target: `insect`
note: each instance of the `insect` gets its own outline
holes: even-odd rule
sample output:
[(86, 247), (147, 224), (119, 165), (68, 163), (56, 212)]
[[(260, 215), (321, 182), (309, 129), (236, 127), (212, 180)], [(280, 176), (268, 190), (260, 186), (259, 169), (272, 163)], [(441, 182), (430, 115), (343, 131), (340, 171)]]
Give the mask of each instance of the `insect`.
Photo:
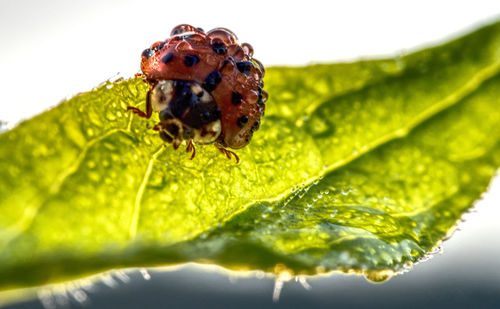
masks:
[(172, 143), (174, 149), (178, 148), (182, 142), (186, 141), (186, 152), (192, 152), (191, 159), (195, 156), (195, 144), (213, 144), (230, 160), (232, 155), (239, 162), (238, 155), (227, 148), (238, 149), (247, 145), (258, 128), (265, 109), (265, 105), (268, 95), (263, 89), (264, 85), (262, 79), (265, 73), (263, 65), (253, 57), (253, 47), (247, 43), (239, 44), (237, 36), (227, 28), (215, 28), (205, 33), (202, 29), (184, 23), (173, 28), (170, 38), (153, 44), (142, 52), (141, 67), (145, 81), (151, 85), (146, 98), (146, 112), (130, 105), (127, 109), (142, 117), (150, 118), (153, 112), (158, 112), (160, 121), (154, 128), (165, 142)]

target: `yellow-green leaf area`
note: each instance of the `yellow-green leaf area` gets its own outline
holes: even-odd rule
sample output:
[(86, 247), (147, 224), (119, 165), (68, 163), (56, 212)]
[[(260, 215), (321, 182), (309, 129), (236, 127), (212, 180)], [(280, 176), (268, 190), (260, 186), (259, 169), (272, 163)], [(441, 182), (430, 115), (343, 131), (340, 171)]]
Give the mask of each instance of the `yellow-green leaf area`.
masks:
[(194, 261), (215, 263), (234, 269), (259, 269), (272, 272), (277, 263), (295, 273), (313, 274), (331, 270), (362, 272), (375, 280), (378, 274), (388, 270), (397, 271), (420, 258), (448, 234), (455, 223), (485, 189), (500, 163), (500, 115), (498, 94), (500, 87), (500, 24), (493, 24), (449, 43), (392, 59), (289, 68), (281, 67), (268, 68), (264, 84), (270, 95), (262, 125), (249, 146), (237, 151), (242, 163), (227, 160), (213, 145), (197, 146), (195, 160), (181, 148), (176, 151), (164, 144), (152, 128), (159, 118), (145, 120), (126, 111), (127, 106), (143, 107), (148, 86), (139, 78), (105, 84), (89, 92), (80, 94), (0, 135), (0, 289), (20, 287), (58, 281), (117, 267), (173, 264)]

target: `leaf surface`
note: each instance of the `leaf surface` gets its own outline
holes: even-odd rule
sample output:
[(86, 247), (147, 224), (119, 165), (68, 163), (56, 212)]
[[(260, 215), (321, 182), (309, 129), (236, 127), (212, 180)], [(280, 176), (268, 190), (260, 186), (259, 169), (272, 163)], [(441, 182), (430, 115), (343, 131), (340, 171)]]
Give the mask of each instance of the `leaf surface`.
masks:
[(268, 68), (264, 86), (270, 94), (265, 119), (250, 145), (237, 151), (242, 164), (226, 161), (213, 146), (198, 146), (196, 158), (192, 161), (182, 149), (177, 151), (164, 146), (152, 127), (158, 119), (145, 120), (126, 112), (128, 104), (144, 108), (147, 86), (139, 78), (106, 84), (92, 91), (78, 95), (50, 110), (0, 135), (0, 289), (20, 287), (57, 281), (117, 267), (172, 264), (193, 261), (215, 263), (234, 269), (257, 269), (311, 274), (333, 270), (361, 272), (373, 280), (383, 280), (390, 271), (398, 271), (421, 258), (446, 236), (459, 218), (483, 192), (500, 164), (500, 76), (500, 24), (493, 24), (449, 43), (392, 59), (291, 68), (283, 67)]

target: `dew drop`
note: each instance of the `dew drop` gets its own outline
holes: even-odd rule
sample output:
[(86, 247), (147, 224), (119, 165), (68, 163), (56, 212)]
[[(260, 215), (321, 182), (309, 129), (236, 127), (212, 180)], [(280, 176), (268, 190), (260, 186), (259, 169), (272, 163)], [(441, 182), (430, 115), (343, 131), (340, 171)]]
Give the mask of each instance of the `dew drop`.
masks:
[(261, 271), (256, 271), (255, 273), (255, 277), (258, 279), (262, 279), (265, 278), (265, 272)]
[(53, 295), (51, 291), (47, 289), (41, 289), (37, 294), (37, 296), (42, 305), (45, 309), (54, 309), (57, 307), (56, 306)]
[(81, 304), (85, 303), (88, 299), (88, 297), (86, 293), (81, 289), (77, 289), (70, 292), (74, 299)]
[(298, 275), (297, 280), (302, 286), (305, 290), (311, 290), (312, 288), (307, 281), (306, 277), (304, 276), (299, 276)]
[(149, 273), (147, 269), (143, 268), (139, 269), (140, 273), (144, 279), (145, 280), (149, 280), (151, 279), (151, 275)]
[(281, 280), (277, 278), (274, 285), (272, 299), (274, 303), (276, 303), (280, 300), (279, 299), (284, 282)]
[(91, 169), (95, 168), (96, 166), (96, 162), (91, 160), (87, 162), (87, 167)]
[(308, 121), (304, 122), (306, 123), (306, 129), (315, 137), (325, 137), (334, 135), (336, 131), (336, 128), (329, 118), (317, 117), (311, 117)]
[(277, 275), (276, 276), (272, 300), (273, 298), (273, 302), (275, 302), (279, 301), (279, 299), (284, 283), (290, 281), (292, 278), (292, 273), (287, 269), (285, 265), (279, 264), (277, 264), (274, 270)]
[(88, 137), (90, 137), (94, 136), (95, 133), (93, 129), (91, 128), (87, 128), (86, 133)]
[(115, 288), (119, 285), (118, 284), (114, 278), (110, 274), (106, 274), (102, 276), (102, 282), (107, 286), (111, 288)]
[(125, 272), (121, 271), (116, 271), (115, 274), (118, 279), (119, 279), (124, 283), (128, 283), (130, 282), (130, 278)]
[(367, 280), (374, 282), (378, 282), (377, 283), (386, 281), (391, 278), (394, 274), (395, 273), (391, 270), (383, 270), (381, 271), (371, 271), (365, 272), (365, 276)]
[(89, 179), (92, 181), (97, 183), (98, 182), (102, 179), (100, 179), (100, 174), (96, 172), (89, 172), (88, 175)]
[(412, 264), (409, 262), (405, 262), (403, 265), (402, 271), (400, 272), (405, 273), (406, 273), (410, 271), (412, 268)]
[(115, 121), (116, 119), (116, 117), (114, 113), (110, 111), (109, 110), (106, 114), (106, 119), (110, 121)]

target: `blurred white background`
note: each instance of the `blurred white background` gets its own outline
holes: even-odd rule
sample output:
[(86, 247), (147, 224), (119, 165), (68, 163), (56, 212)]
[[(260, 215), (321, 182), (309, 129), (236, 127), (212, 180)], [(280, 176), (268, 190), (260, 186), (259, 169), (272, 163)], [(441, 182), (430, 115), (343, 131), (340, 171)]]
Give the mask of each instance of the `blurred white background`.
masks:
[[(208, 30), (220, 26), (233, 30), (242, 42), (249, 42), (254, 46), (256, 57), (266, 65), (282, 64), (293, 65), (321, 62), (348, 61), (400, 54), (443, 41), (500, 18), (500, 0), (450, 1), (285, 1), (95, 1), (74, 1), (0, 0), (0, 87), (1, 91), (0, 120), (7, 121), (9, 127), (56, 104), (67, 96), (88, 90), (118, 73), (126, 77), (139, 72), (140, 53), (153, 42), (167, 38), (173, 25), (188, 23)], [(462, 231), (444, 244), (445, 255), (423, 264), (422, 268), (431, 267), (435, 261), (446, 257), (445, 264), (452, 269), (472, 268), (487, 264), (491, 266), (497, 283), (500, 287), (500, 262), (491, 258), (500, 255), (500, 227), (496, 224), (500, 217), (500, 182), (498, 176), (493, 186), (477, 208), (478, 212), (467, 216), (467, 221), (461, 225)]]
[(122, 76), (130, 76), (139, 71), (140, 53), (152, 43), (167, 38), (172, 28), (177, 24), (188, 23), (208, 30), (220, 26), (233, 30), (241, 41), (251, 43), (255, 49), (255, 56), (266, 65), (280, 64), (293, 65), (315, 62), (347, 61), (365, 57), (376, 57), (390, 55), (418, 48), (458, 34), (472, 27), (476, 27), (500, 15), (500, 1), (375, 1), (170, 1), (166, 0), (130, 1), (102, 1), (97, 0), (75, 1), (0, 0), (0, 36), (1, 42), (0, 73), (0, 87), (2, 95), (0, 119), (9, 122), (11, 126), (23, 118), (27, 118), (55, 104), (69, 95), (88, 90), (120, 72)]

